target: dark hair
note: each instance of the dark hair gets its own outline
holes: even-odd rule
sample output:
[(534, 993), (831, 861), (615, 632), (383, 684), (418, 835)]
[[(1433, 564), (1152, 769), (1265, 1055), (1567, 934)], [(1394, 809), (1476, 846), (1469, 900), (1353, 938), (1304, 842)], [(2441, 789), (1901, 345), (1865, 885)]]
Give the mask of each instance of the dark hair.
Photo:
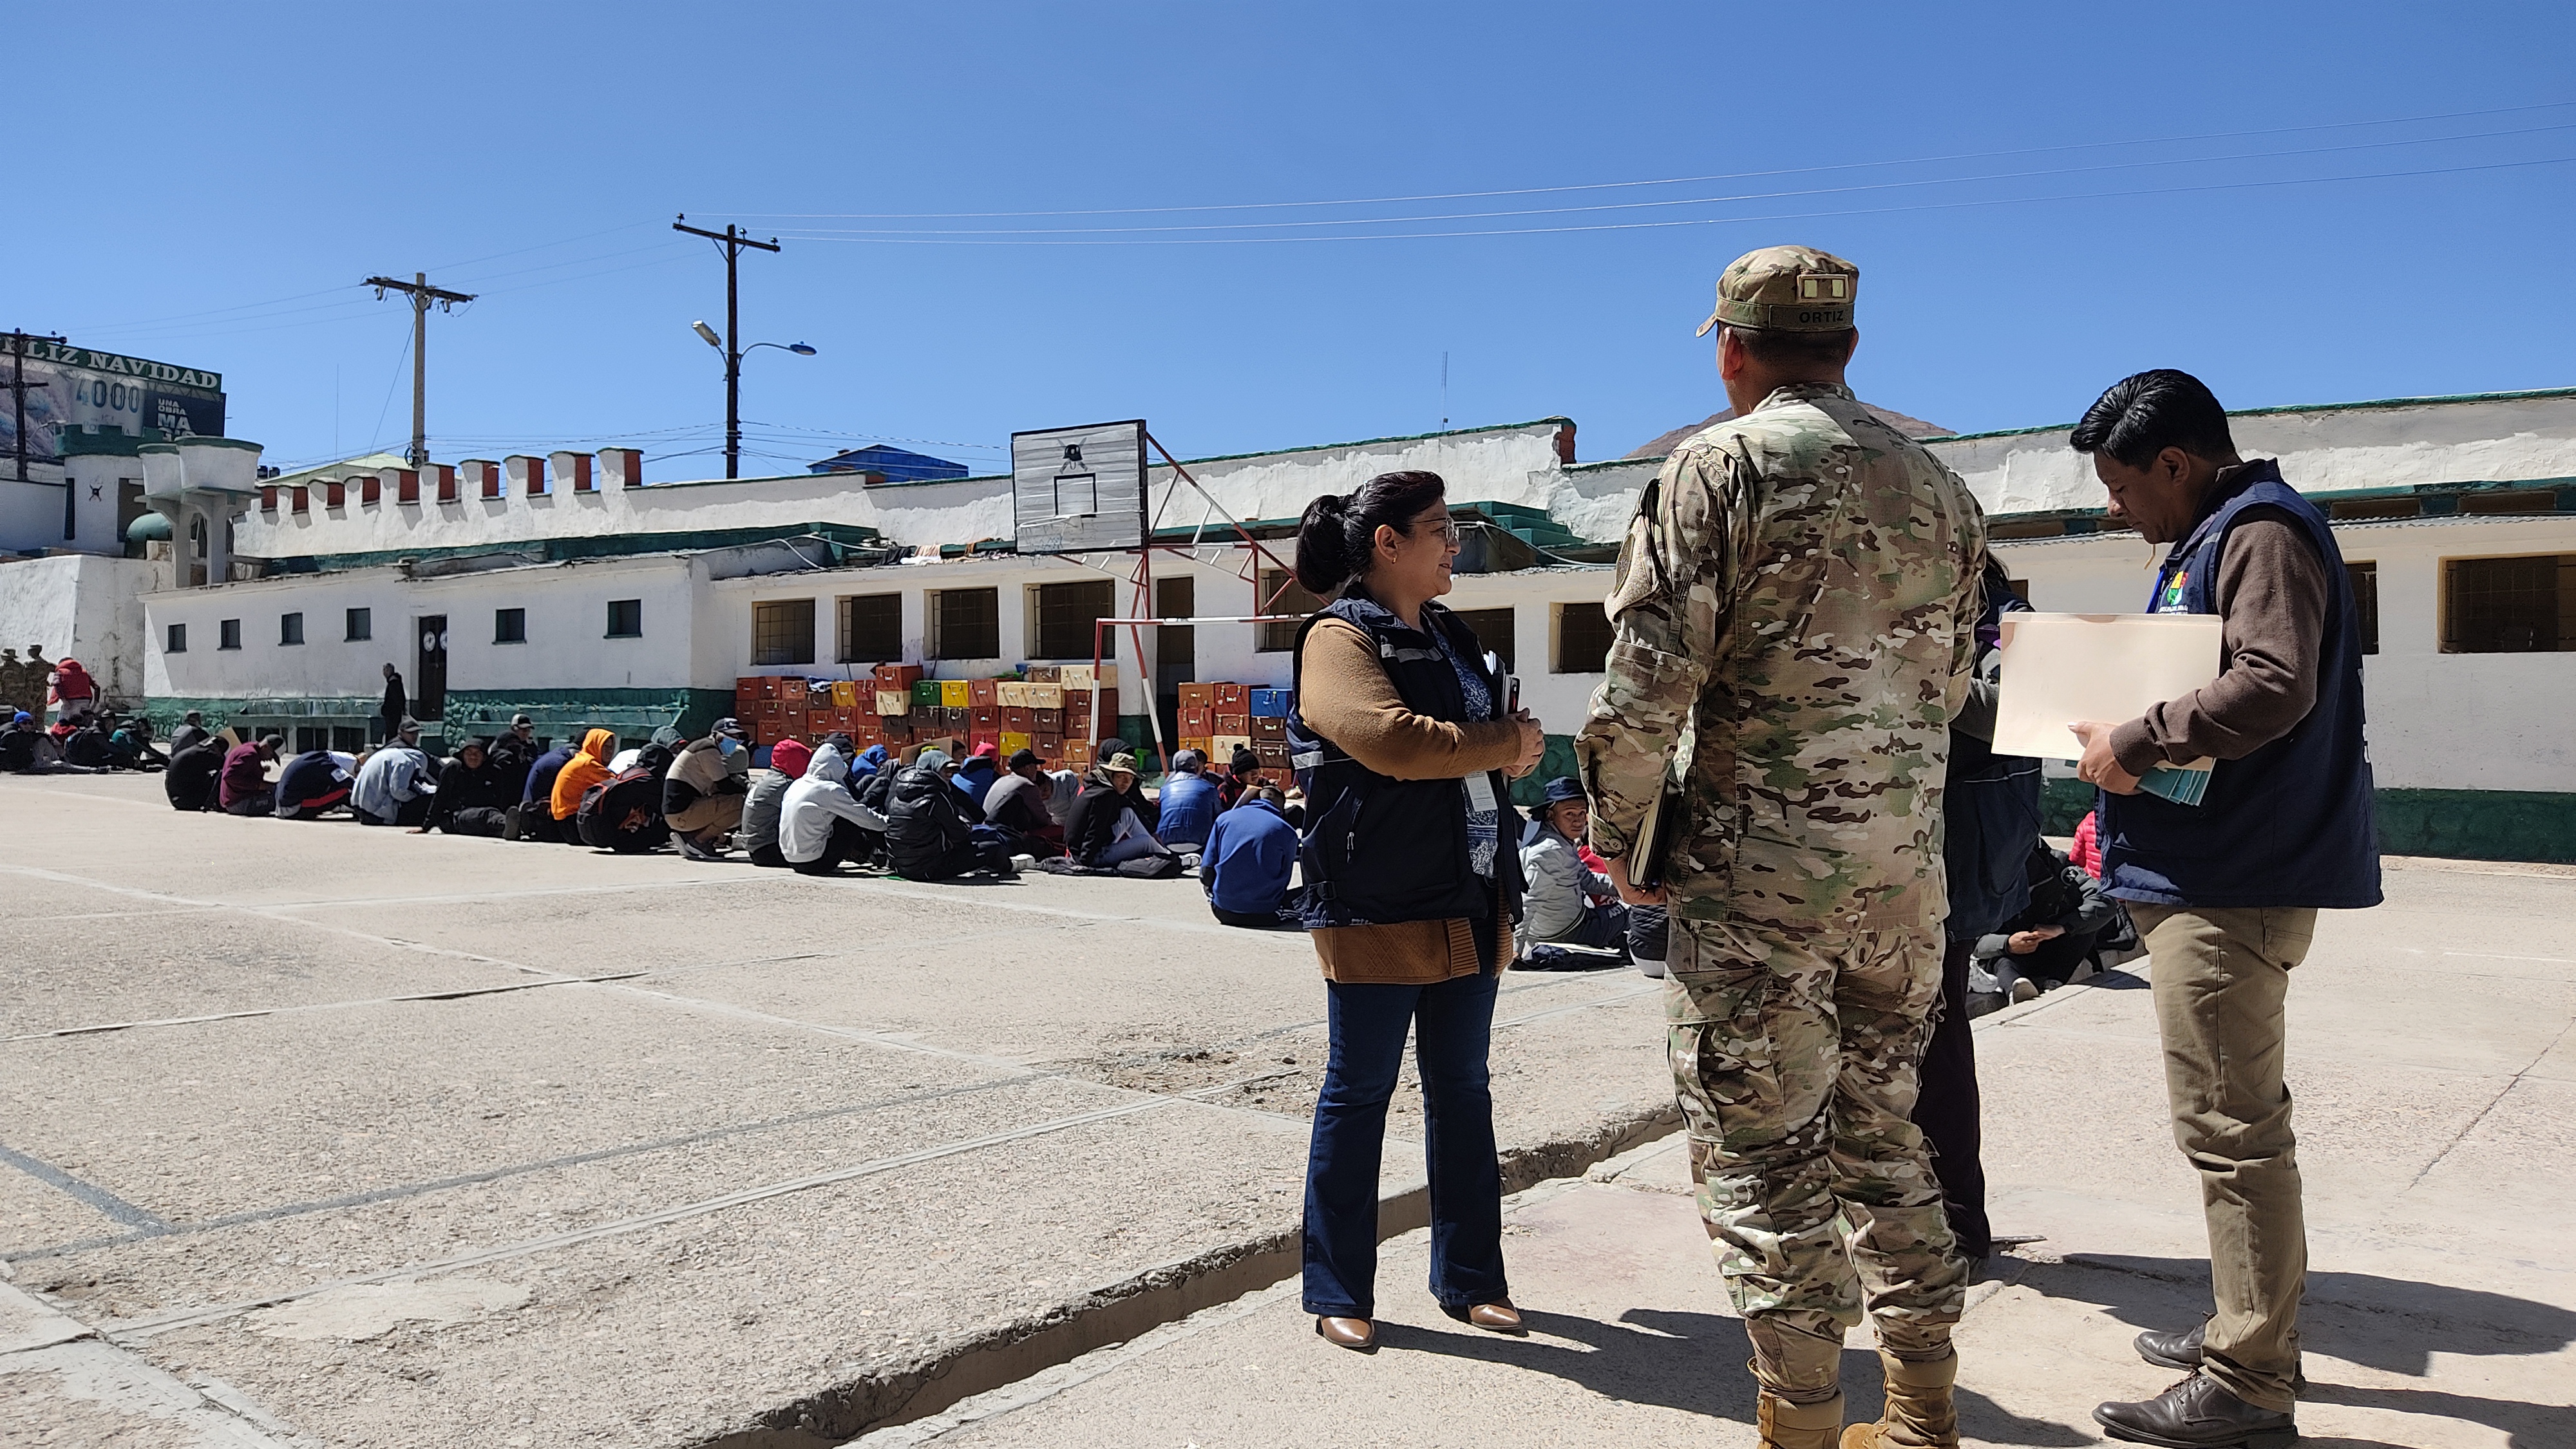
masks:
[(1414, 517), (1445, 495), (1445, 481), (1434, 472), (1411, 470), (1378, 474), (1351, 495), (1322, 495), (1311, 501), (1301, 517), (1293, 567), (1298, 583), (1318, 597), (1331, 598), (1366, 571), (1377, 528), (1387, 525), (1408, 536)]
[(1855, 330), (1847, 328), (1830, 331), (1744, 328), (1728, 324), (1725, 330), (1737, 337), (1748, 356), (1769, 367), (1788, 369), (1829, 369), (1842, 367), (1848, 360), (1855, 343)]
[(2206, 460), (2223, 460), (2237, 453), (2223, 408), (2205, 384), (2188, 373), (2172, 369), (2158, 369), (2132, 375), (2112, 385), (2091, 405), (2070, 435), (2070, 445), (2081, 454), (2105, 453), (2128, 468), (2143, 468), (2169, 446)]

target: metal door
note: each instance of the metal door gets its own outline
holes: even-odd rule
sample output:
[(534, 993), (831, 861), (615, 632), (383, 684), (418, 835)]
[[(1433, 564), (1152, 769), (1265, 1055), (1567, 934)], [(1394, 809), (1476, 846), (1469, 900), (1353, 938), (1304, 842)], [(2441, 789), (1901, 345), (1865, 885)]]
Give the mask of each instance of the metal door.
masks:
[(443, 718), (444, 697), (447, 686), (447, 620), (445, 616), (425, 616), (417, 619), (415, 631), (418, 645), (412, 692), (412, 707), (415, 718), (430, 720)]

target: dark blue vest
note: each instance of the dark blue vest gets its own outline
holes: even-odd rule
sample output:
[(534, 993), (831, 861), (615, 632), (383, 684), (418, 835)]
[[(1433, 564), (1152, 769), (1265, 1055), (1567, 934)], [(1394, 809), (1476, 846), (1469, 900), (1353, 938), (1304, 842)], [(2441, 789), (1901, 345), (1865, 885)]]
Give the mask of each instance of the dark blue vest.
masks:
[(2249, 463), (2208, 505), (2210, 511), (2167, 556), (2150, 597), (2149, 612), (2216, 613), (2215, 584), (2227, 535), (2248, 508), (2263, 506), (2286, 512), (2325, 563), (2331, 595), (2321, 642), (2315, 705), (2289, 733), (2237, 760), (2219, 760), (2201, 805), (2183, 806), (2146, 794), (2099, 796), (2103, 878), (2115, 897), (2148, 903), (2213, 907), (2364, 908), (2382, 901), (2372, 775), (2364, 740), (2361, 656), (2355, 604), (2341, 555), (2325, 516), (2281, 480), (2276, 462)]
[[(1468, 793), (1461, 779), (1400, 780), (1374, 772), (1313, 731), (1293, 705), (1286, 727), (1294, 771), (1306, 801), (1306, 822), (1300, 843), (1302, 919), (1310, 928), (1485, 917), (1498, 910), (1517, 921), (1523, 892), (1517, 848), (1522, 826), (1500, 771), (1486, 777), (1499, 809), (1494, 881), (1490, 885), (1470, 867), (1465, 813)], [(1408, 710), (1443, 721), (1467, 723), (1464, 692), (1453, 668), (1433, 641), (1369, 598), (1355, 595), (1338, 600), (1306, 621), (1297, 640), (1295, 699), (1302, 700), (1303, 643), (1314, 625), (1329, 616), (1359, 626), (1377, 647), (1380, 662)], [(1433, 602), (1423, 609), (1426, 621), (1459, 657), (1481, 671), (1481, 647), (1469, 628), (1444, 607)], [(1487, 689), (1499, 702), (1502, 682), (1487, 672)]]

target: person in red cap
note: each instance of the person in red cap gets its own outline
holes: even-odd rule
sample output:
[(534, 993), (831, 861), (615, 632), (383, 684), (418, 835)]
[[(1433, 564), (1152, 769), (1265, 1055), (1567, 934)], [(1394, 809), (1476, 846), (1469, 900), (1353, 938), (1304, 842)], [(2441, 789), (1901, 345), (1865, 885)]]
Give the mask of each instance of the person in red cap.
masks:
[(807, 745), (792, 738), (778, 742), (769, 749), (767, 768), (754, 771), (735, 834), (735, 844), (745, 849), (751, 864), (785, 869), (790, 865), (781, 851), (779, 841), (780, 818), (787, 788), (805, 775), (813, 754)]
[(952, 777), (950, 782), (976, 804), (979, 812), (1000, 772), (998, 747), (990, 742), (977, 747)]

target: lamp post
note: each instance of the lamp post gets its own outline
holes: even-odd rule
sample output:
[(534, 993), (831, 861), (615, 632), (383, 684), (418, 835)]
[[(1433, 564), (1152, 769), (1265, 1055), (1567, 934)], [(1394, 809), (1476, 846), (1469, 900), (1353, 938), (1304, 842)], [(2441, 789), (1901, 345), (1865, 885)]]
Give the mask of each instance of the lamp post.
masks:
[(815, 356), (818, 350), (802, 341), (788, 345), (761, 341), (735, 351), (727, 349), (723, 338), (702, 319), (691, 323), (693, 332), (725, 356), (727, 388), (727, 414), (725, 450), (727, 480), (738, 477), (740, 441), (738, 404), (740, 361), (750, 351), (763, 347), (770, 347), (804, 356)]

